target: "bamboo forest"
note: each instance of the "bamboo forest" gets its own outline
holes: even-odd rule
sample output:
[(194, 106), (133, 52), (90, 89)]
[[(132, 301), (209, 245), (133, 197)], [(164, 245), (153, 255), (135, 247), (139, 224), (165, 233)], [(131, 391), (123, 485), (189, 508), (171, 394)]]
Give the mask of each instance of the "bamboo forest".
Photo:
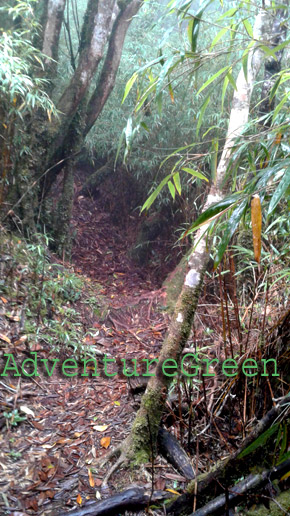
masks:
[(290, 0), (0, 0), (0, 516), (160, 516), (165, 515), (290, 516)]

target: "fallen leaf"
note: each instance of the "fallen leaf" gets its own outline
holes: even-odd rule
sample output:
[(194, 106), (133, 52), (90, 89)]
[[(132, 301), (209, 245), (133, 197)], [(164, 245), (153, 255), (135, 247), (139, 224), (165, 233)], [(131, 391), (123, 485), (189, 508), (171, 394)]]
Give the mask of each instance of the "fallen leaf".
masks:
[(44, 430), (44, 426), (39, 423), (35, 421), (31, 421), (31, 424), (36, 428), (41, 431)]
[(82, 502), (82, 498), (80, 494), (78, 494), (76, 501), (80, 506)]
[(94, 428), (93, 429), (99, 432), (104, 432), (108, 427), (108, 425), (96, 425), (92, 427)]
[(174, 494), (180, 495), (180, 493), (173, 489), (166, 489), (166, 491), (167, 491)]
[(95, 486), (94, 477), (93, 479), (92, 473), (90, 469), (88, 469), (89, 483), (92, 488)]
[(15, 316), (7, 313), (6, 315), (5, 313), (6, 318), (10, 320), (15, 322), (19, 322), (20, 321), (20, 317), (19, 316)]
[(20, 406), (20, 410), (25, 413), (25, 414), (30, 415), (34, 418), (35, 418), (35, 414), (34, 413), (31, 409), (26, 406), (22, 406), (24, 405)]
[(74, 437), (77, 438), (81, 437), (81, 435), (85, 432), (83, 431), (81, 432), (76, 432), (74, 433)]
[(111, 439), (108, 435), (107, 437), (103, 437), (100, 441), (101, 446), (106, 449), (110, 446), (111, 440)]
[(7, 343), (11, 343), (11, 342), (10, 338), (0, 333), (0, 340), (1, 340)]
[(4, 304), (7, 304), (8, 302), (6, 298), (2, 297), (0, 297), (0, 298)]

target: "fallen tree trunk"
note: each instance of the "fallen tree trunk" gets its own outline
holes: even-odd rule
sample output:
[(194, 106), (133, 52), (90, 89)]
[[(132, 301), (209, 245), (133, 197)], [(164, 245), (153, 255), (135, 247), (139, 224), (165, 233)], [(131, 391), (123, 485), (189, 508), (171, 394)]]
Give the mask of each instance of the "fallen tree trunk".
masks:
[(171, 433), (164, 429), (160, 427), (158, 434), (158, 447), (159, 451), (176, 469), (176, 470), (188, 480), (194, 479), (195, 474), (190, 460), (186, 453), (180, 445), (175, 437)]
[(83, 508), (74, 510), (69, 512), (61, 513), (60, 516), (85, 516), (89, 515), (98, 516), (114, 516), (123, 513), (128, 510), (134, 511), (135, 510), (139, 510), (145, 507), (149, 504), (158, 503), (162, 502), (170, 497), (170, 493), (163, 491), (154, 491), (152, 494), (142, 488), (136, 487), (119, 493), (105, 500), (87, 505)]

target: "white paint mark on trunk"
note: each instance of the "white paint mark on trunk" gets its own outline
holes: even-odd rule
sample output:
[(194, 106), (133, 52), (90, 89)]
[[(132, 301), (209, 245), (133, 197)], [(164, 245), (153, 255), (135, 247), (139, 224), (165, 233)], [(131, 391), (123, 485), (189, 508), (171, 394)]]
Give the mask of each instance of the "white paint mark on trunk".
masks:
[(185, 280), (185, 285), (191, 287), (191, 288), (195, 288), (199, 283), (200, 279), (200, 273), (193, 269), (191, 269), (187, 274)]
[(182, 323), (184, 319), (182, 313), (179, 312), (177, 317), (176, 320), (177, 322)]

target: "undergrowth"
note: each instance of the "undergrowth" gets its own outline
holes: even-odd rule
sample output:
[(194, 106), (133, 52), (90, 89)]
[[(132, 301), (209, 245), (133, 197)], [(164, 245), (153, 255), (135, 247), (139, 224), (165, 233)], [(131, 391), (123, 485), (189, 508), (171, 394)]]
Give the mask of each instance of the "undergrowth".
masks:
[(66, 267), (56, 260), (48, 250), (48, 238), (44, 235), (35, 235), (34, 242), (29, 243), (15, 236), (3, 233), (0, 239), (0, 295), (1, 299), (0, 330), (3, 338), (8, 343), (18, 344), (23, 343), (31, 350), (36, 346), (45, 343), (53, 350), (58, 351), (67, 349), (77, 355), (81, 355), (84, 351), (93, 352), (95, 347), (91, 344), (97, 336), (98, 330), (94, 327), (94, 323), (101, 318), (105, 310), (105, 299), (100, 293), (101, 287), (95, 283), (90, 284), (90, 280), (76, 273), (70, 268)]

